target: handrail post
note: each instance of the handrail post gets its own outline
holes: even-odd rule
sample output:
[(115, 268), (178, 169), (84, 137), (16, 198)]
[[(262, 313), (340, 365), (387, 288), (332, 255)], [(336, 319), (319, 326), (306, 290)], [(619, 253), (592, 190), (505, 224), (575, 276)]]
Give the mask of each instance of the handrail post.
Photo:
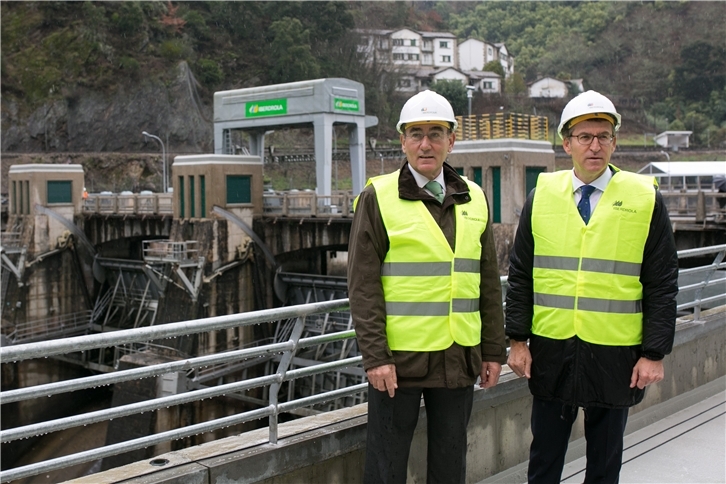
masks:
[(284, 352), (278, 367), (276, 374), (278, 381), (270, 385), (269, 394), (269, 404), (274, 409), (272, 413), (269, 417), (269, 442), (276, 445), (278, 441), (278, 400), (279, 396), (278, 394), (286, 373), (289, 368), (296, 351), (303, 330), (305, 325), (305, 316), (301, 316), (297, 318), (289, 339), (293, 344), (293, 348)]
[(719, 266), (726, 256), (726, 248), (717, 253), (711, 266), (710, 270), (704, 277), (703, 286), (696, 290), (694, 298), (697, 303), (694, 309), (694, 321), (700, 320), (701, 307), (701, 303), (702, 295), (703, 291), (710, 281), (712, 276), (714, 275)]
[(696, 215), (695, 220), (697, 223), (701, 223), (705, 221), (706, 215), (706, 210), (705, 195), (703, 191), (699, 189), (697, 194), (696, 211)]

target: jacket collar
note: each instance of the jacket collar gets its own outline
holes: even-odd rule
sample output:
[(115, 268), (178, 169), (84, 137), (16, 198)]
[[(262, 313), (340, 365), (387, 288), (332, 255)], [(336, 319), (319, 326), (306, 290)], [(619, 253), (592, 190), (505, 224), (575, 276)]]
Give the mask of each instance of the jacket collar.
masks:
[[(444, 163), (442, 167), (446, 184), (446, 191), (447, 195), (443, 205), (447, 205), (450, 195), (456, 204), (465, 203), (470, 202), (469, 188), (467, 184), (453, 168), (448, 163)], [(408, 167), (408, 162), (405, 162), (399, 172), (398, 186), (400, 198), (408, 200), (432, 200), (430, 196), (423, 189), (418, 186), (414, 177), (411, 173)]]

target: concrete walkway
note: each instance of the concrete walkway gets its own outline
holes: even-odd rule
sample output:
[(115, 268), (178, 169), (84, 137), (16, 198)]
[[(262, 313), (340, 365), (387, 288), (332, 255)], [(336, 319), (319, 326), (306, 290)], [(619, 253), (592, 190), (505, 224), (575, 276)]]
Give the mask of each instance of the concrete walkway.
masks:
[[(664, 484), (669, 483), (726, 483), (726, 377), (721, 378), (655, 407), (636, 414), (630, 421), (626, 430), (624, 455), (620, 478), (621, 484), (640, 483)], [(583, 483), (586, 463), (584, 456), (585, 440), (580, 438), (570, 444), (561, 483)], [(527, 462), (492, 477), (478, 483), (526, 483)]]

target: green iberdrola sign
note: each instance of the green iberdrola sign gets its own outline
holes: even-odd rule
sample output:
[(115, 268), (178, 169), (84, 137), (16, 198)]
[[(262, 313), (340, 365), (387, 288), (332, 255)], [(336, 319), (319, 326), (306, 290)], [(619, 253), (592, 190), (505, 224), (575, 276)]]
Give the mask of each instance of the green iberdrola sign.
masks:
[(334, 98), (334, 108), (337, 110), (356, 112), (360, 111), (359, 100), (344, 99), (340, 98)]
[(282, 115), (287, 114), (287, 99), (276, 99), (272, 100), (268, 100), (256, 102), (250, 102), (246, 103), (246, 117), (258, 117)]

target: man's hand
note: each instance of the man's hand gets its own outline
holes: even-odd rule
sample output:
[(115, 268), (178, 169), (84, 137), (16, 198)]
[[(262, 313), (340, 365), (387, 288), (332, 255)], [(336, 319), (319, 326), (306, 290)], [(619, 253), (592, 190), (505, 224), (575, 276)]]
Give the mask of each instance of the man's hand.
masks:
[(532, 359), (531, 354), (526, 342), (515, 341), (511, 340), (510, 343), (510, 352), (507, 363), (514, 373), (519, 377), (525, 376), (528, 380), (531, 376), (531, 367)]
[(394, 364), (389, 364), (372, 368), (366, 371), (370, 383), (376, 390), (383, 391), (388, 391), (389, 396), (393, 398), (395, 394), (395, 389), (398, 387), (397, 382), (396, 369)]
[(495, 386), (498, 382), (502, 367), (500, 363), (492, 362), (482, 362), (481, 370), (480, 375), (480, 382), (479, 386), (482, 388), (490, 388)]
[(661, 381), (664, 377), (664, 369), (662, 360), (656, 361), (641, 357), (633, 368), (631, 379), (630, 388), (634, 388), (636, 386), (640, 389), (644, 389), (647, 385)]

